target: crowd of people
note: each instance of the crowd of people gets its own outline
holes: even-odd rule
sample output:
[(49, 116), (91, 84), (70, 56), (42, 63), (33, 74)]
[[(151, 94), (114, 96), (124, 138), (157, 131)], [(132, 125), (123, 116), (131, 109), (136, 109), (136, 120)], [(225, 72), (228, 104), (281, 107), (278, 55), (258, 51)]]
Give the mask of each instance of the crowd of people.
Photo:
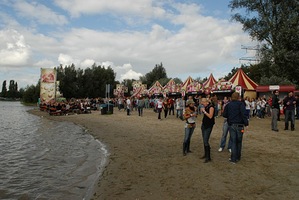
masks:
[(49, 112), (50, 115), (61, 114), (66, 115), (72, 113), (80, 114), (83, 113), (89, 113), (93, 110), (99, 110), (102, 104), (111, 104), (120, 111), (124, 110), (129, 117), (135, 111), (142, 118), (144, 109), (151, 109), (157, 113), (158, 120), (162, 120), (172, 115), (180, 120), (185, 121), (184, 129), (185, 129), (183, 141), (183, 155), (185, 156), (191, 152), (190, 147), (192, 136), (195, 129), (198, 115), (202, 115), (201, 129), (203, 142), (204, 152), (202, 158), (206, 164), (211, 161), (210, 147), (209, 140), (212, 133), (216, 117), (222, 116), (224, 120), (223, 122), (222, 135), (219, 145), (218, 151), (222, 152), (225, 148), (228, 139), (227, 149), (231, 153), (230, 162), (235, 163), (241, 160), (242, 144), (242, 138), (247, 126), (249, 125), (250, 118), (254, 117), (261, 119), (267, 117), (271, 117), (271, 127), (272, 131), (278, 132), (277, 123), (280, 119), (280, 115), (284, 113), (285, 126), (284, 130), (289, 130), (289, 123), (291, 132), (295, 130), (295, 119), (299, 119), (299, 96), (290, 91), (287, 96), (280, 98), (279, 91), (274, 90), (272, 95), (266, 98), (266, 96), (255, 98), (246, 97), (242, 99), (239, 93), (235, 92), (229, 97), (227, 96), (220, 100), (216, 95), (202, 97), (198, 95), (194, 96), (189, 96), (186, 100), (180, 96), (174, 97), (169, 97), (157, 96), (154, 98), (144, 97), (142, 96), (138, 98), (134, 97), (121, 98), (71, 99), (68, 101), (56, 102), (52, 102), (40, 104), (40, 109)]

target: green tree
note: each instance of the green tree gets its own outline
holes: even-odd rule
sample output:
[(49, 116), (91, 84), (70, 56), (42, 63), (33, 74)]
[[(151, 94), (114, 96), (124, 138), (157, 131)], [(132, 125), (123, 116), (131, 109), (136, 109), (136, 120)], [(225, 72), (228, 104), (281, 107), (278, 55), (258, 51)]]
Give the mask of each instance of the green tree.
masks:
[(160, 65), (156, 64), (156, 65), (152, 71), (147, 73), (146, 75), (145, 73), (145, 76), (140, 78), (141, 81), (149, 86), (153, 85), (156, 81), (161, 80), (165, 79), (163, 78), (168, 78), (167, 75), (165, 67), (164, 69), (162, 62)]
[(6, 80), (4, 80), (2, 86), (1, 97), (6, 97), (7, 95), (7, 89), (6, 84)]
[(57, 80), (60, 81), (60, 90), (63, 94), (64, 97), (68, 99), (73, 98), (85, 98), (87, 97), (92, 98), (101, 97), (105, 97), (106, 88), (106, 84), (111, 84), (111, 89), (110, 93), (112, 94), (113, 89), (115, 86), (115, 74), (111, 67), (106, 68), (101, 66), (97, 66), (94, 64), (90, 67), (89, 67), (84, 70), (79, 68), (77, 70), (74, 64), (70, 65), (63, 68), (61, 65), (57, 68)]
[(77, 76), (77, 72), (73, 63), (72, 65), (63, 67), (61, 64), (58, 68), (57, 66), (57, 80), (60, 81), (60, 89), (63, 94), (63, 95), (65, 98), (69, 98), (76, 97), (78, 93), (79, 87), (77, 81), (78, 77)]
[(176, 77), (177, 78), (173, 78), (173, 79), (176, 84), (181, 84), (182, 82), (182, 80), (180, 78)]
[(35, 103), (37, 102), (39, 97), (40, 97), (40, 80), (36, 86), (32, 85), (31, 86), (27, 86), (24, 91), (22, 97), (22, 102), (29, 103)]
[[(122, 82), (122, 84), (128, 88), (128, 92), (130, 93), (124, 95), (131, 95), (130, 92), (131, 91), (133, 91), (133, 86), (132, 85), (133, 81), (137, 81), (134, 79), (124, 79)], [(150, 87), (149, 85), (148, 87)]]
[(18, 93), (18, 86), (17, 82), (13, 81), (15, 80), (10, 80), (9, 89), (7, 93), (7, 97), (10, 98), (18, 98), (19, 94)]
[(261, 54), (261, 63), (258, 67), (265, 67), (265, 69), (260, 71), (263, 76), (270, 77), (272, 76), (283, 77), (295, 84), (299, 85), (299, 67), (299, 25), (299, 1), (290, 0), (286, 1), (278, 0), (260, 0), (256, 1), (248, 0), (231, 0), (229, 6), (232, 10), (245, 9), (245, 13), (235, 13), (232, 17), (232, 19), (242, 24), (244, 31), (249, 33), (252, 38), (262, 43)]

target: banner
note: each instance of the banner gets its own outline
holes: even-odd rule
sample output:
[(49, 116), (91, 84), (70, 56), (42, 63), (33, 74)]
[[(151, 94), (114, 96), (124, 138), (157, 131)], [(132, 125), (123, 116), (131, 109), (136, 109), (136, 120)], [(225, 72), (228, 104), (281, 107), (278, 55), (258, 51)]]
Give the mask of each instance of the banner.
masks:
[(46, 103), (53, 100), (55, 101), (56, 95), (56, 78), (57, 74), (56, 69), (48, 68), (41, 68), (40, 88), (40, 98), (42, 103), (46, 102)]

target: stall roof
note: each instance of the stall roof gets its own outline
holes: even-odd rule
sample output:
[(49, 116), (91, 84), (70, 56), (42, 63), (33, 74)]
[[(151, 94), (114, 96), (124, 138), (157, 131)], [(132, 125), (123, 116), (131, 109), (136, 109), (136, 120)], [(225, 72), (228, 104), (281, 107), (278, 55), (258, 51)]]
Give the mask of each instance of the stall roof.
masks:
[(203, 87), (206, 88), (210, 88), (216, 84), (216, 82), (217, 82), (212, 73), (211, 73), (208, 79), (203, 83)]
[(232, 84), (236, 86), (236, 85), (240, 85), (243, 89), (248, 90), (255, 90), (258, 85), (259, 84), (257, 84), (247, 76), (241, 68), (233, 75), (233, 77), (228, 81), (232, 82)]
[(269, 92), (275, 90), (279, 90), (277, 91), (284, 92), (295, 91), (295, 86), (293, 85), (260, 85), (262, 86), (257, 86), (256, 88), (256, 92)]

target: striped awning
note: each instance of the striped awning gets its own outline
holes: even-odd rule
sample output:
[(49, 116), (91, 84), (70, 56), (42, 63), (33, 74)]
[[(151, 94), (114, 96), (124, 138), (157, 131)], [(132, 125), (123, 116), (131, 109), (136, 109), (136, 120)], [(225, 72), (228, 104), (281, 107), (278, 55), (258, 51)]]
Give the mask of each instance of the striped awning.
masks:
[(210, 88), (215, 85), (217, 81), (216, 80), (212, 74), (212, 72), (209, 77), (203, 84), (203, 88)]
[(229, 80), (233, 85), (237, 86), (238, 85), (242, 87), (243, 89), (248, 90), (256, 90), (256, 87), (259, 85), (256, 83), (247, 76), (241, 68), (233, 75), (233, 77)]

